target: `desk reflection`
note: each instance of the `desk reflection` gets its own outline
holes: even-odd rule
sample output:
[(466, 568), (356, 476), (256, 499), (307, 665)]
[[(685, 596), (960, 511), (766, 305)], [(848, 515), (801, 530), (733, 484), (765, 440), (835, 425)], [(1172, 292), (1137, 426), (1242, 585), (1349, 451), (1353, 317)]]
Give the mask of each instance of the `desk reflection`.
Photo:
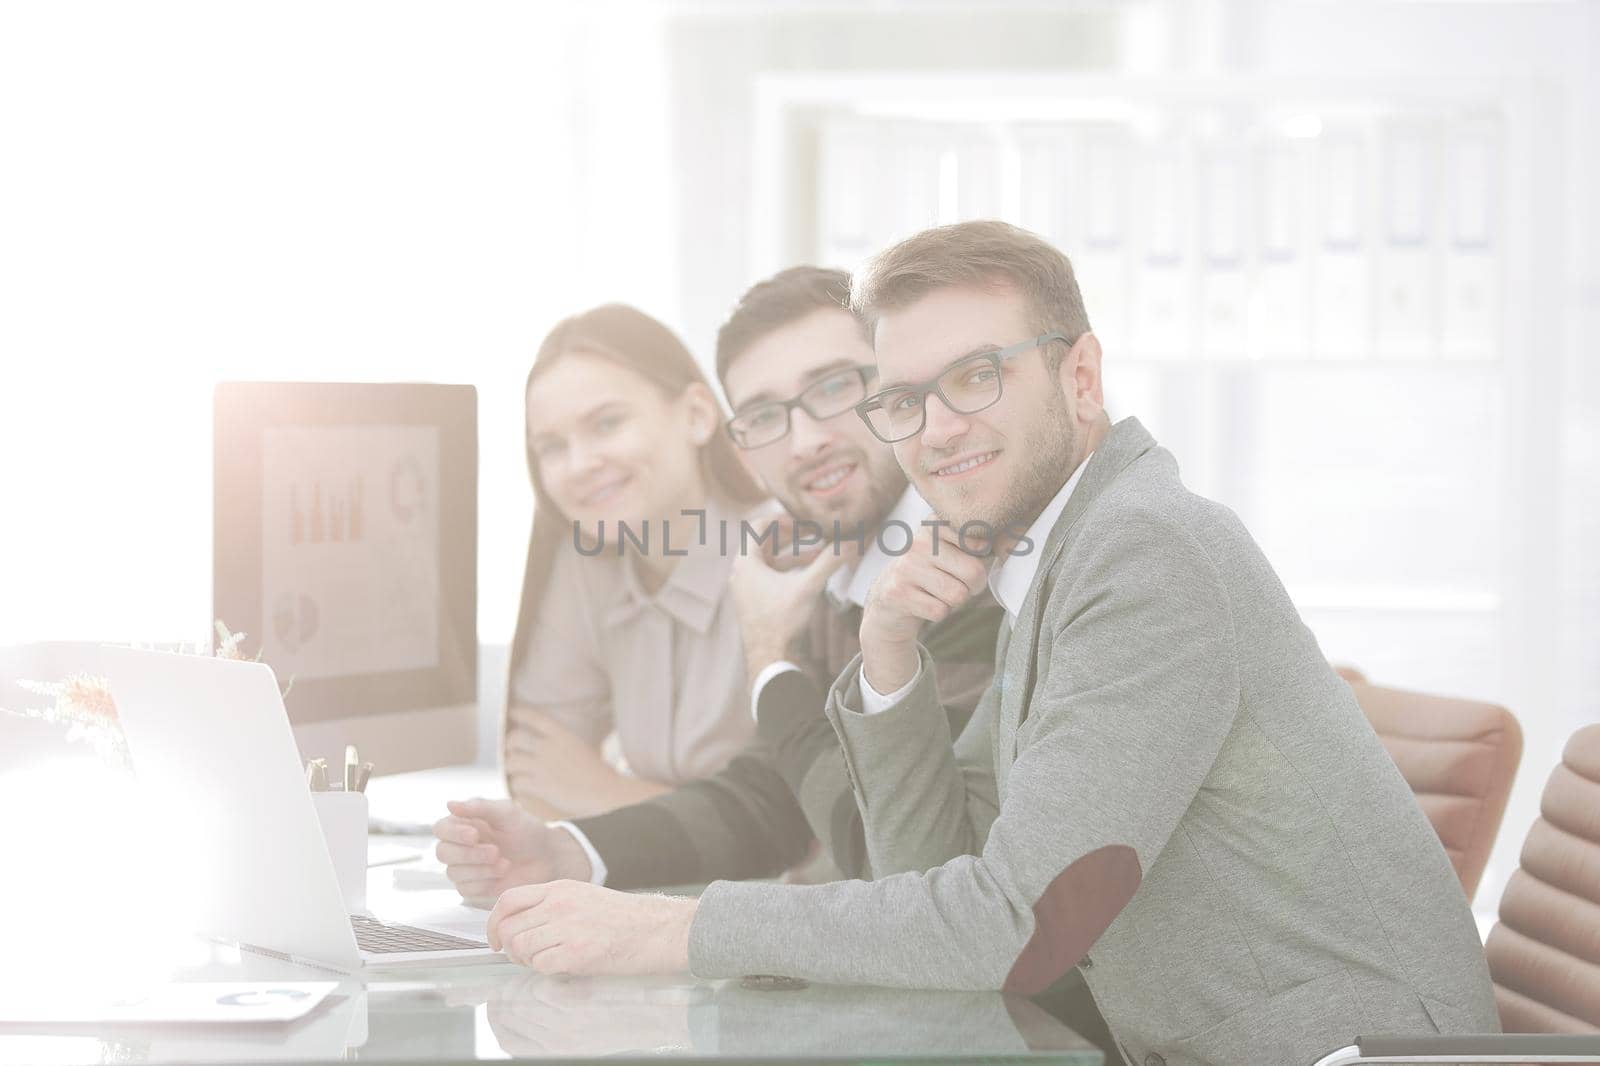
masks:
[(560, 979), (526, 975), (496, 983), (485, 995), (487, 1023), (502, 1052), (515, 1057), (676, 1056), (740, 1059), (759, 1056), (814, 1057), (953, 1057), (1038, 1056), (1087, 1065), (1101, 1062), (1100, 1052), (1031, 1001), (991, 993), (932, 992), (816, 985), (797, 990), (769, 991), (746, 988), (736, 982), (702, 983), (684, 980)]
[(620, 988), (615, 981), (528, 976), (499, 983), (487, 1003), (487, 1022), (501, 1049), (514, 1057), (566, 1057), (678, 1055), (696, 1053), (690, 1030), (690, 1011), (696, 990), (676, 982), (654, 987), (632, 983)]
[[(80, 1063), (321, 1062), (348, 1060), (448, 1063), (510, 1058), (557, 1059), (755, 1058), (1022, 1059), (1095, 1066), (1102, 1062), (1101, 1053), (1032, 1002), (991, 993), (920, 992), (816, 985), (789, 991), (754, 991), (735, 982), (706, 983), (686, 978), (550, 978), (502, 965), (348, 980), (311, 1015), (286, 1026), (221, 1026), (77, 1027), (24, 1031), (0, 1029), (0, 1064), (47, 1062), (70, 1066)], [(309, 973), (281, 964), (247, 966), (240, 979), (312, 979)]]

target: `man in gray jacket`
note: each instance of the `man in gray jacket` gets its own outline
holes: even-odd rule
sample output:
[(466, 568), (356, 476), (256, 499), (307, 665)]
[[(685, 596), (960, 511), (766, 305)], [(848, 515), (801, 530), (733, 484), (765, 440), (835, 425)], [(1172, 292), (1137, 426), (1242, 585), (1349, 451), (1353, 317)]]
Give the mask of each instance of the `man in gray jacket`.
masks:
[[(1039, 992), (1077, 966), (1129, 1061), (1146, 1064), (1308, 1063), (1359, 1033), (1496, 1032), (1498, 1023), (1486, 968), (1467, 904), (1440, 844), (1346, 687), (1331, 671), (1272, 570), (1235, 515), (1183, 488), (1173, 458), (1132, 418), (1111, 426), (1102, 406), (1101, 357), (1066, 257), (1028, 233), (990, 221), (928, 230), (887, 251), (857, 281), (852, 300), (873, 330), (880, 386), (858, 409), (948, 525), (930, 530), (879, 576), (866, 601), (859, 656), (832, 686), (828, 707), (861, 810), (874, 880), (809, 887), (716, 882), (697, 900), (622, 896), (575, 882), (511, 889), (495, 905), (489, 939), (541, 972), (632, 973), (689, 969), (704, 978), (775, 972), (831, 982)], [(919, 632), (987, 585), (1004, 608), (994, 683), (953, 745)]]

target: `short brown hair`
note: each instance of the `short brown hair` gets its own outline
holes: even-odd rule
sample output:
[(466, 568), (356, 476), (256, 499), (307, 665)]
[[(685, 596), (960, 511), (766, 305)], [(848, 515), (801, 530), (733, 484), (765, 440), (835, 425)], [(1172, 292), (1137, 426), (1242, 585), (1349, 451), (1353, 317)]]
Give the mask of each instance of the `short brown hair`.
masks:
[(1039, 332), (1060, 331), (1073, 341), (1091, 328), (1071, 263), (1063, 253), (1033, 233), (999, 220), (975, 220), (924, 230), (881, 252), (856, 276), (851, 293), (851, 307), (871, 333), (883, 312), (906, 307), (936, 289), (953, 286), (987, 286), (1001, 280), (1015, 285), (1028, 300)]
[(745, 292), (718, 333), (715, 360), (717, 378), (726, 386), (726, 371), (736, 359), (763, 337), (819, 309), (830, 308), (850, 313), (851, 277), (846, 271), (812, 266), (796, 266), (782, 271), (756, 284)]

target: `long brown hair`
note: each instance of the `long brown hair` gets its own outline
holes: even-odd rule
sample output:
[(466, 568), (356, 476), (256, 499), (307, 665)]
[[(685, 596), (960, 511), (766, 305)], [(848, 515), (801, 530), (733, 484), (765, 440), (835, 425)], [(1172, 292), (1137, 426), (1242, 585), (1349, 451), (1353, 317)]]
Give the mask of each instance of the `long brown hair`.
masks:
[[(593, 354), (636, 372), (674, 399), (694, 383), (709, 387), (704, 372), (678, 337), (664, 324), (631, 306), (609, 303), (562, 320), (547, 334), (536, 355), (524, 388), (523, 400), (534, 381), (562, 358), (575, 353)], [(536, 501), (517, 623), (510, 654), (513, 680), (522, 645), (534, 625), (554, 561), (564, 538), (570, 536), (569, 526), (543, 487), (530, 441), (532, 426), (527, 426), (524, 437), (529, 474)], [(766, 498), (766, 494), (743, 465), (729, 436), (717, 431), (700, 450), (700, 466), (708, 494), (745, 507)]]

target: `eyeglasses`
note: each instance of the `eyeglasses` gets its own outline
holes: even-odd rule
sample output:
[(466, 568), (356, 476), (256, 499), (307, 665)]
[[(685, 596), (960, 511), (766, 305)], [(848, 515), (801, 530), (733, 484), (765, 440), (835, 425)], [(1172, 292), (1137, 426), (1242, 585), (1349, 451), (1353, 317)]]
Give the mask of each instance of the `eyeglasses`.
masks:
[(819, 421), (834, 418), (856, 407), (866, 394), (868, 379), (876, 375), (875, 367), (855, 366), (829, 374), (810, 384), (793, 399), (759, 403), (737, 413), (725, 423), (725, 428), (738, 447), (748, 450), (762, 447), (782, 439), (791, 430), (791, 411), (798, 406), (812, 418)]
[(858, 414), (880, 441), (891, 444), (909, 439), (922, 432), (926, 422), (926, 399), (929, 394), (936, 395), (950, 411), (961, 414), (973, 414), (994, 405), (1002, 396), (1001, 362), (1053, 341), (1071, 342), (1062, 332), (1051, 332), (1003, 348), (962, 358), (947, 368), (937, 377), (923, 383), (892, 387), (869, 396), (854, 406)]

